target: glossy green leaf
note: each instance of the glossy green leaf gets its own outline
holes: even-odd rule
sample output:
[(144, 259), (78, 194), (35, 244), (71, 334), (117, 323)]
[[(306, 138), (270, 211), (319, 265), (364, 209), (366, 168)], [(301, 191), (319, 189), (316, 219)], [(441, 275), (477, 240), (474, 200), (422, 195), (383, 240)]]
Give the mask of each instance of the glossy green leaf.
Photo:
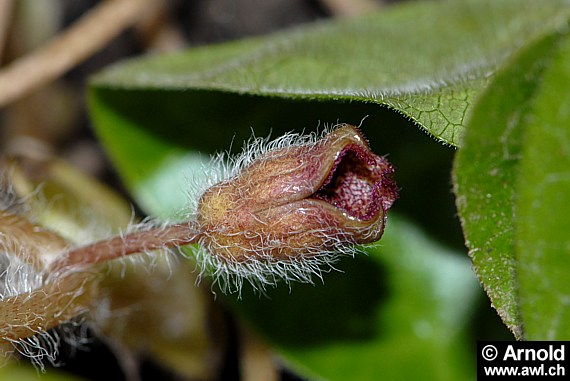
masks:
[[(273, 107), (259, 107), (258, 98), (241, 97), (242, 106), (236, 109), (234, 97), (249, 95), (265, 97), (264, 104), (276, 98), (309, 101), (356, 101), (389, 106), (409, 117), (438, 139), (457, 146), (474, 99), (486, 85), (490, 74), (521, 46), (563, 24), (569, 15), (568, 2), (555, 0), (544, 2), (513, 0), (466, 0), (461, 1), (417, 2), (351, 20), (327, 22), (266, 37), (192, 49), (178, 54), (144, 58), (110, 68), (95, 78), (92, 85), (99, 107), (106, 107), (122, 118), (131, 116), (134, 99), (124, 100), (129, 92), (149, 91), (146, 95), (154, 99), (149, 108), (138, 105), (138, 111), (152, 118), (163, 116), (168, 112), (186, 113), (188, 122), (196, 126), (206, 125), (210, 128), (244, 124), (250, 127), (255, 121), (268, 123), (259, 113), (265, 113)], [(163, 93), (183, 93), (188, 101), (177, 109), (160, 101)], [(288, 117), (283, 112), (272, 117)]]
[(466, 241), (477, 274), (498, 313), (517, 338), (554, 339), (569, 338), (568, 310), (564, 303), (569, 292), (566, 280), (570, 224), (567, 215), (567, 184), (564, 173), (569, 169), (566, 147), (570, 120), (564, 99), (570, 85), (563, 71), (570, 56), (559, 55), (553, 62), (560, 41), (567, 41), (567, 35), (555, 34), (541, 40), (528, 48), (498, 75), (475, 107), (455, 163), (455, 190)]
[(467, 260), (434, 243), (410, 223), (393, 215), (379, 247), (367, 249), (369, 255), (346, 259), (337, 265), (341, 272), (334, 271), (325, 275), (323, 281), (312, 285), (293, 284), (291, 290), (286, 287), (269, 290), (267, 299), (256, 296), (244, 297), (244, 301), (236, 305), (269, 342), (273, 343), (289, 365), (301, 374), (328, 380), (376, 380), (380, 379), (431, 380), (461, 380), (474, 379), (474, 358), (467, 340), (466, 332), (478, 286)]

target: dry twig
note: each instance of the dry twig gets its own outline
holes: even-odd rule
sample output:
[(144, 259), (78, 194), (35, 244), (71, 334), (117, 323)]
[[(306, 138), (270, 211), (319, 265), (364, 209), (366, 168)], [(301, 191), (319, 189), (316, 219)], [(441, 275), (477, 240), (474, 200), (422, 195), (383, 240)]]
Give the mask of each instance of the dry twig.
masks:
[(73, 25), (37, 50), (13, 62), (0, 72), (0, 107), (12, 102), (37, 87), (56, 78), (103, 47), (123, 30), (133, 24), (148, 7), (152, 0), (107, 0), (89, 12)]

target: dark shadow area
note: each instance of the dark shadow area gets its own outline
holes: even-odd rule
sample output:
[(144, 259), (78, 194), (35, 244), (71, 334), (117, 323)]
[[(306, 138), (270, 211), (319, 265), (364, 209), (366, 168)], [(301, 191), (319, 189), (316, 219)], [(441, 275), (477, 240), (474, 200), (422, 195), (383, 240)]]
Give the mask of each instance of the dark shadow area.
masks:
[(79, 348), (72, 344), (63, 340), (59, 349), (60, 353), (57, 359), (58, 363), (56, 368), (62, 370), (75, 374), (79, 374), (91, 381), (105, 381), (124, 380), (125, 377), (117, 360), (114, 354), (105, 343), (95, 337), (91, 330), (87, 330), (82, 333), (77, 333), (80, 337), (87, 338), (87, 343)]
[(294, 283), (290, 289), (284, 285), (268, 290), (267, 297), (252, 293), (249, 288), (244, 290), (243, 300), (235, 300), (235, 296), (227, 297), (233, 304), (262, 334), (270, 333), (268, 340), (277, 342), (282, 346), (317, 346), (326, 343), (342, 341), (364, 341), (375, 338), (383, 332), (377, 332), (377, 314), (383, 302), (389, 298), (387, 272), (379, 263), (364, 255), (360, 255), (355, 258), (346, 258), (337, 265), (344, 272), (332, 271), (324, 276), (324, 283), (317, 279), (315, 285)]

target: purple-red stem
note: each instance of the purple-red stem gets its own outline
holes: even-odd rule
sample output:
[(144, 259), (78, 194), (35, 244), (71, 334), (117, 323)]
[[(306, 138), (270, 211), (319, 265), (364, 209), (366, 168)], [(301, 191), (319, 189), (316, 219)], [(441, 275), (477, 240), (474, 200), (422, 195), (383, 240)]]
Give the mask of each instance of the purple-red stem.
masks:
[(115, 259), (132, 254), (180, 246), (197, 242), (201, 234), (199, 227), (195, 222), (185, 222), (162, 227), (158, 227), (131, 233), (121, 236), (117, 236), (107, 240), (102, 240), (86, 246), (75, 248), (68, 252), (60, 259), (53, 263), (51, 267), (54, 272), (65, 268), (69, 268), (75, 266), (92, 265)]

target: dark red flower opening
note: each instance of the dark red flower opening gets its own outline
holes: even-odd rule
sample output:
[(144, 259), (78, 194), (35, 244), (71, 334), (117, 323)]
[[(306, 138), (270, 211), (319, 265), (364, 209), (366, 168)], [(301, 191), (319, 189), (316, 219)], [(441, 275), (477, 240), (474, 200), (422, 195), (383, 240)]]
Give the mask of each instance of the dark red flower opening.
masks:
[(392, 166), (384, 159), (374, 154), (369, 150), (360, 145), (350, 144), (341, 151), (336, 159), (333, 167), (321, 186), (313, 196), (316, 199), (325, 201), (346, 212), (350, 217), (365, 221), (376, 218), (381, 209), (387, 210), (391, 205), (396, 197), (396, 188), (392, 178), (394, 170)]

